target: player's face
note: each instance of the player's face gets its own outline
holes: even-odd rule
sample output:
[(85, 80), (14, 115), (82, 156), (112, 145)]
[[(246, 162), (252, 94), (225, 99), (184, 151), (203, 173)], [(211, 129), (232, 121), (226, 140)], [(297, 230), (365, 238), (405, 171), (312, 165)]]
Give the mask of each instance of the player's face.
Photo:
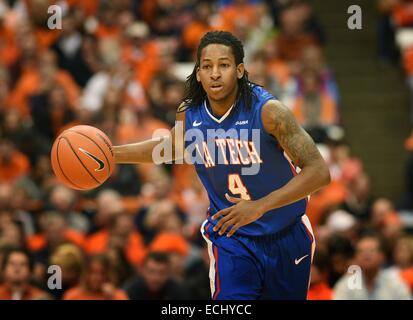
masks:
[(199, 67), (197, 70), (197, 80), (201, 82), (204, 89), (205, 90), (210, 101), (224, 102), (226, 100), (231, 98), (235, 99), (237, 87), (238, 79), (242, 78), (244, 71), (244, 65), (242, 64), (236, 65), (235, 59), (231, 47), (220, 44), (210, 44), (203, 49), (201, 54)]

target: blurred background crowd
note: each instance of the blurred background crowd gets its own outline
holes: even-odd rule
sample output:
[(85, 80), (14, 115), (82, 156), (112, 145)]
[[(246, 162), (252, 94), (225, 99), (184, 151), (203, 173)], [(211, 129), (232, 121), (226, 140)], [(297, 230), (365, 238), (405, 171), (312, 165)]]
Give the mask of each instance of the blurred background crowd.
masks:
[[(401, 204), (371, 193), (370, 179), (360, 159), (353, 154), (342, 123), (339, 89), (324, 53), (324, 47), (328, 38), (309, 0), (223, 0), (211, 1), (189, 0), (0, 0), (0, 299), (210, 299), (208, 251), (199, 231), (208, 207), (208, 197), (190, 165), (118, 165), (109, 180), (98, 189), (87, 192), (76, 192), (58, 183), (51, 170), (49, 155), (54, 138), (64, 129), (77, 124), (89, 124), (102, 129), (116, 145), (151, 138), (154, 130), (173, 126), (176, 108), (180, 104), (185, 88), (184, 81), (193, 68), (194, 54), (199, 40), (206, 31), (219, 29), (231, 31), (244, 42), (250, 80), (265, 87), (287, 105), (316, 142), (330, 168), (332, 183), (312, 196), (307, 213), (313, 226), (317, 243), (309, 294), (309, 299), (410, 299), (413, 289), (413, 238), (410, 225), (398, 213), (399, 208), (413, 209), (413, 177), (410, 169), (410, 200)], [(413, 23), (413, 1), (384, 0), (379, 3), (380, 58), (403, 63), (413, 93), (413, 36), (406, 35), (399, 42), (393, 41), (399, 28)], [(62, 29), (51, 30), (48, 26), (48, 6), (58, 3), (63, 13)], [(50, 285), (51, 265), (61, 266), (62, 287), (57, 289)], [(355, 290), (348, 285), (351, 270), (360, 270), (363, 275), (362, 287)], [(406, 140), (406, 148), (413, 150), (413, 138)]]

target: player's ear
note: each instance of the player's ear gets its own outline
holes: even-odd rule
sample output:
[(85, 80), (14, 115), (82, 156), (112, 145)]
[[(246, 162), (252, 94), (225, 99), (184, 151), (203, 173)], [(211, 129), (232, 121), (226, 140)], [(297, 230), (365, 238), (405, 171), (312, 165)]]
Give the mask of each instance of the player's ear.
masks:
[(199, 83), (201, 80), (199, 74), (200, 68), (198, 67), (200, 66), (196, 67), (196, 78)]
[(238, 64), (237, 69), (237, 78), (240, 79), (244, 76), (244, 74), (245, 68), (243, 63), (239, 63), (241, 64)]

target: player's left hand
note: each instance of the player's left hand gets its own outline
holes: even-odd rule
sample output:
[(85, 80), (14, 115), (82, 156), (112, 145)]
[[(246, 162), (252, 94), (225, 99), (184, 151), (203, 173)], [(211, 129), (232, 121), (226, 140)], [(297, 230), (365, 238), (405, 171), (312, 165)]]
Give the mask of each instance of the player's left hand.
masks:
[(221, 210), (211, 217), (215, 220), (222, 216), (220, 221), (216, 225), (213, 229), (215, 232), (219, 231), (219, 235), (223, 235), (228, 228), (232, 226), (231, 230), (228, 232), (227, 237), (232, 236), (239, 228), (252, 222), (260, 218), (264, 214), (258, 208), (256, 201), (249, 200), (245, 200), (237, 198), (224, 194), (229, 202), (236, 204), (232, 206)]

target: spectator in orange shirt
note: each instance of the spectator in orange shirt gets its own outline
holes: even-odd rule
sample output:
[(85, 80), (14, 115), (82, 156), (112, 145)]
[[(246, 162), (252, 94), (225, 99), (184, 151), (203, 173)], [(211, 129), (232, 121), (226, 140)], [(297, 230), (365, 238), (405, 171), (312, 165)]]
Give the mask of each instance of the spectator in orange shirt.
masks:
[(190, 299), (187, 288), (170, 277), (170, 263), (168, 254), (163, 252), (150, 252), (146, 257), (141, 272), (131, 279), (125, 284), (124, 289), (131, 300), (173, 300)]
[(195, 8), (195, 16), (193, 21), (185, 26), (182, 33), (182, 42), (184, 47), (194, 56), (196, 52), (195, 51), (198, 45), (199, 41), (205, 33), (213, 29), (210, 22), (212, 11), (211, 3), (207, 1), (200, 1)]
[(49, 141), (53, 141), (54, 139), (59, 133), (62, 127), (74, 120), (75, 114), (70, 107), (67, 95), (63, 87), (57, 84), (52, 84), (50, 88), (46, 88), (44, 92), (30, 96), (29, 103), (30, 110), (34, 125), (38, 129), (36, 130)]
[(63, 243), (65, 244), (58, 245), (53, 252), (50, 257), (50, 265), (58, 265), (61, 269), (61, 285), (62, 283), (61, 289), (57, 288), (49, 291), (55, 298), (60, 300), (64, 294), (66, 292), (70, 289), (78, 285), (79, 285), (84, 267), (84, 257), (83, 252), (81, 248), (71, 243)]
[(45, 274), (46, 267), (48, 264), (49, 258), (54, 249), (59, 245), (63, 243), (70, 242), (82, 247), (84, 243), (84, 236), (77, 232), (68, 228), (63, 214), (57, 211), (47, 211), (40, 216), (39, 220), (40, 228), (42, 232), (29, 237), (27, 240), (28, 248), (34, 253), (34, 257), (36, 264), (35, 269), (36, 276), (40, 278)]
[(13, 107), (20, 109), (21, 113), (26, 117), (30, 115), (30, 108), (28, 102), (28, 98), (33, 95), (47, 92), (56, 85), (60, 85), (64, 90), (66, 94), (68, 105), (71, 109), (76, 109), (79, 95), (79, 88), (69, 73), (57, 67), (57, 59), (55, 54), (50, 50), (39, 54), (33, 68), (26, 69), (19, 79), (12, 93), (10, 102)]
[[(42, 136), (34, 126), (23, 119), (18, 109), (12, 108), (8, 108), (10, 109), (4, 110), (2, 122), (0, 125), (0, 135), (12, 142), (18, 150), (27, 156), (31, 165), (35, 166), (37, 161), (42, 155), (47, 155), (48, 159), (51, 147), (51, 143), (46, 138)], [(0, 98), (0, 105), (1, 103), (1, 96)]]
[[(328, 95), (333, 99), (335, 104), (338, 104), (338, 91), (336, 83), (330, 70), (326, 63), (323, 51), (319, 46), (312, 45), (304, 48), (301, 55), (299, 72), (304, 72), (308, 70), (314, 71), (321, 78), (320, 85), (320, 91), (324, 94)], [(298, 79), (300, 87), (301, 85), (302, 77), (298, 73)], [(303, 88), (299, 88), (300, 93)]]
[(280, 19), (281, 25), (281, 31), (275, 40), (277, 44), (278, 52), (278, 57), (291, 63), (297, 63), (300, 58), (303, 51), (306, 46), (317, 45), (317, 42), (312, 35), (304, 31), (304, 22), (302, 15), (299, 14), (300, 10), (297, 6), (292, 5), (286, 7), (281, 13)]
[(163, 200), (158, 200), (154, 202), (147, 207), (142, 208), (135, 219), (135, 223), (137, 224), (138, 228), (142, 233), (144, 237), (146, 243), (150, 243), (156, 236), (159, 232), (165, 231), (176, 230), (175, 226), (180, 222), (184, 221), (186, 217), (184, 213), (180, 212), (175, 203), (167, 198)]
[(11, 183), (15, 181), (19, 178), (28, 174), (30, 167), (29, 161), (27, 157), (23, 154), (15, 149), (15, 146), (8, 140), (0, 138), (0, 181), (8, 183)]
[(107, 251), (107, 249), (111, 247), (119, 249), (123, 251), (128, 261), (132, 265), (137, 266), (141, 265), (145, 255), (145, 247), (141, 235), (134, 229), (133, 218), (130, 214), (120, 213), (112, 218), (114, 219), (110, 222), (110, 226), (95, 233), (88, 237), (85, 246), (85, 250), (87, 254), (102, 254)]
[(45, 292), (31, 285), (30, 280), (32, 274), (33, 266), (30, 255), (29, 253), (22, 249), (11, 249), (4, 255), (1, 267), (3, 278), (3, 282), (0, 288), (0, 300), (31, 300), (50, 299), (50, 296)]
[(400, 276), (404, 282), (410, 289), (410, 290), (413, 295), (413, 237), (410, 235), (401, 235), (396, 241), (392, 251), (392, 256), (394, 264), (394, 269), (401, 274)]
[(280, 97), (282, 94), (282, 86), (277, 77), (269, 69), (270, 61), (265, 51), (257, 51), (253, 56), (251, 61), (249, 65), (249, 77), (251, 81), (256, 83), (264, 87), (275, 96)]
[(395, 266), (397, 268), (400, 270), (408, 269), (413, 267), (413, 236), (405, 234), (398, 238), (394, 245), (392, 252), (392, 259)]
[(119, 12), (116, 8), (116, 2), (100, 2), (97, 13), (98, 25), (94, 33), (98, 39), (104, 39), (113, 38), (115, 39), (120, 36), (121, 31), (118, 25), (118, 16)]
[[(325, 93), (321, 90), (322, 80), (321, 76), (316, 72), (311, 70), (307, 70), (302, 73), (303, 91), (296, 99), (293, 105), (292, 111), (297, 119), (307, 130), (311, 130), (316, 132), (323, 131), (328, 127), (338, 123), (338, 117), (337, 106), (333, 98), (329, 94)], [(314, 136), (315, 142), (321, 142), (327, 134), (318, 133), (320, 137)]]
[(4, 19), (2, 15), (0, 15), (0, 65), (10, 66), (14, 64), (19, 57), (20, 51), (16, 43), (14, 32), (6, 25)]
[(376, 198), (372, 204), (371, 209), (370, 221), (371, 227), (380, 232), (385, 239), (386, 239), (390, 246), (394, 246), (399, 238), (402, 234), (402, 224), (399, 215), (395, 209), (393, 204), (389, 199), (385, 198)]
[(235, 26), (240, 24), (245, 25), (248, 29), (257, 26), (259, 19), (257, 5), (249, 2), (248, 0), (234, 0), (231, 4), (224, 7), (220, 11), (220, 18), (223, 20), (218, 28), (227, 31), (234, 32), (237, 27)]
[[(4, 245), (14, 246), (20, 248), (25, 248), (26, 245), (25, 240), (25, 234), (22, 223), (14, 218), (13, 220), (9, 221), (3, 221), (0, 225), (0, 242)], [(1, 218), (8, 211), (0, 212)]]
[(79, 212), (75, 211), (75, 206), (77, 199), (77, 195), (74, 190), (71, 189), (62, 185), (56, 185), (51, 191), (49, 197), (49, 201), (47, 205), (51, 210), (57, 210), (64, 214), (69, 228), (78, 232), (82, 234), (86, 234), (90, 228), (88, 219)]
[(67, 291), (63, 296), (63, 300), (129, 300), (125, 292), (115, 287), (111, 279), (111, 272), (109, 260), (105, 256), (96, 255), (89, 257), (84, 271), (82, 284)]
[[(163, 252), (168, 253), (170, 262), (171, 272), (171, 276), (177, 281), (183, 283), (185, 274), (185, 263), (190, 251), (190, 245), (183, 235), (175, 231), (171, 231), (167, 232), (164, 231), (159, 233), (154, 239), (149, 246), (149, 251), (156, 252)], [(174, 220), (175, 222), (169, 218), (170, 221), (169, 224), (181, 225), (181, 222), (176, 217)]]
[(150, 31), (148, 26), (142, 22), (135, 22), (126, 29), (123, 39), (121, 57), (124, 62), (131, 65), (135, 71), (134, 78), (146, 89), (147, 89), (153, 76), (159, 69), (159, 64), (160, 46), (157, 40), (149, 39)]
[(38, 47), (42, 51), (50, 47), (54, 43), (61, 33), (61, 29), (52, 29), (48, 28), (48, 21), (49, 17), (48, 10), (49, 6), (55, 4), (56, 0), (24, 0), (25, 5), (30, 23), (37, 40)]
[(333, 300), (333, 291), (328, 284), (327, 279), (328, 261), (328, 257), (322, 252), (316, 251), (311, 267), (311, 276), (310, 285), (307, 297), (308, 300)]
[(96, 203), (96, 212), (95, 212), (91, 222), (92, 224), (89, 233), (92, 234), (96, 232), (101, 230), (108, 229), (116, 216), (122, 213), (124, 209), (122, 201), (120, 194), (116, 191), (111, 189), (105, 189), (99, 191), (95, 199)]

